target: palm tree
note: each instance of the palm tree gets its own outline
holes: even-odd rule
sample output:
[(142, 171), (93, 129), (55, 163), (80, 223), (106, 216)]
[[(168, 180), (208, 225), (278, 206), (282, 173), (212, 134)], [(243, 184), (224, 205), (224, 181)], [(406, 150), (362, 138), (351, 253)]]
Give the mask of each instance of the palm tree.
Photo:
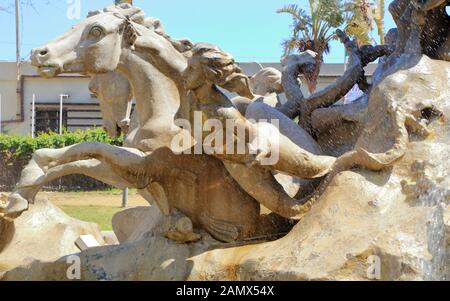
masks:
[(378, 36), (379, 34), (380, 43), (382, 46), (385, 42), (384, 39), (385, 33), (384, 22), (385, 4), (384, 0), (376, 0), (374, 6), (374, 20), (376, 24), (377, 28)]
[(384, 0), (376, 0), (372, 2), (365, 0), (353, 0), (345, 2), (345, 8), (347, 23), (345, 30), (347, 34), (356, 38), (359, 43), (368, 44), (378, 44), (372, 36), (371, 34), (375, 26), (377, 29), (377, 33), (379, 37), (379, 43), (384, 45), (384, 15), (385, 5)]
[(323, 54), (330, 52), (330, 41), (335, 37), (334, 30), (342, 25), (345, 21), (343, 13), (343, 2), (340, 0), (309, 0), (310, 16), (305, 11), (294, 4), (284, 6), (276, 12), (281, 13), (286, 13), (291, 15), (293, 20), (292, 31), (292, 37), (283, 42), (285, 54), (286, 56), (294, 51), (304, 52), (302, 51), (311, 50), (317, 53), (315, 70), (306, 80), (310, 93), (314, 92), (317, 86), (317, 82), (321, 66), (323, 62)]
[(115, 0), (115, 4), (117, 5), (123, 3), (128, 3), (132, 5), (133, 5), (133, 1), (131, 0)]
[(373, 29), (374, 20), (372, 12), (371, 6), (368, 0), (352, 0), (345, 3), (345, 7), (344, 9), (346, 16), (346, 21), (345, 32), (350, 36), (356, 39), (357, 44), (372, 44), (373, 40), (371, 33)]

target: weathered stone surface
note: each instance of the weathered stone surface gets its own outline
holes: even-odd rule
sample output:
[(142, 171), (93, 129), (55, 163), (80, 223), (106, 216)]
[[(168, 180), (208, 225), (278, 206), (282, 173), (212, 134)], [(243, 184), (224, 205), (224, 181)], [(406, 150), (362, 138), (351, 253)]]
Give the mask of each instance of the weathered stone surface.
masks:
[(363, 97), (349, 104), (336, 106), (328, 108), (317, 109), (311, 114), (312, 126), (314, 129), (317, 137), (317, 141), (324, 153), (337, 157), (353, 149), (356, 142), (363, 129), (368, 107), (367, 96), (363, 96)]
[(157, 206), (152, 206), (150, 207), (137, 207), (124, 210), (117, 213), (113, 216), (112, 222), (113, 230), (116, 235), (119, 242), (122, 243), (141, 240), (145, 234), (151, 231), (161, 223), (163, 218), (163, 215)]
[[(367, 280), (368, 258), (373, 255), (379, 256), (381, 263), (381, 279), (398, 280), (449, 279), (449, 247), (448, 214), (450, 178), (448, 173), (450, 161), (448, 157), (450, 153), (448, 119), (448, 98), (439, 97), (433, 103), (434, 110), (444, 113), (438, 118), (430, 118), (427, 128), (429, 134), (426, 139), (412, 131), (404, 147), (404, 155), (396, 161), (391, 168), (376, 172), (360, 170), (339, 172), (330, 182), (309, 213), (284, 237), (276, 241), (243, 246), (223, 245), (205, 238), (201, 242), (185, 245), (173, 244), (158, 233), (148, 232), (141, 240), (114, 247), (103, 247), (81, 253), (83, 260), (83, 279), (159, 279), (196, 280), (209, 279), (252, 280), (288, 279), (303, 280)], [(64, 279), (66, 266), (63, 260), (56, 263), (37, 263), (5, 273), (4, 279)], [(409, 97), (408, 106), (402, 108), (404, 113), (419, 111), (428, 112), (420, 97), (414, 104)], [(369, 147), (380, 147), (379, 140), (366, 139), (362, 136), (361, 141)], [(372, 135), (377, 138), (378, 132), (386, 131), (384, 127), (372, 128)], [(415, 76), (416, 70), (405, 71), (404, 77)], [(387, 101), (375, 94), (374, 102)], [(425, 90), (419, 93), (431, 94)]]
[[(185, 279), (187, 271), (191, 268), (192, 263), (187, 259), (191, 253), (192, 247), (188, 244), (178, 244), (160, 236), (154, 236), (139, 241), (122, 245), (96, 248), (88, 250), (80, 254), (82, 266), (81, 275), (81, 280), (144, 280), (178, 280)], [(54, 263), (34, 262), (4, 274), (2, 280), (67, 280), (66, 273), (67, 269), (70, 265), (64, 257)]]
[(444, 215), (443, 213), (445, 227), (445, 231), (447, 239), (446, 241), (446, 245), (447, 251), (450, 247), (450, 205), (447, 205), (444, 210)]
[[(430, 152), (444, 157), (450, 152), (450, 146), (431, 141), (413, 142), (408, 145), (408, 151), (404, 158), (391, 170), (380, 173), (367, 171), (344, 171), (334, 178), (321, 198), (306, 216), (284, 237), (275, 241), (234, 247), (216, 242), (206, 237), (199, 243), (187, 244), (175, 244), (149, 230), (138, 239), (119, 246), (108, 246), (82, 252), (82, 280), (297, 280), (368, 280), (369, 256), (376, 255), (381, 259), (381, 280), (406, 280), (449, 279), (449, 255), (448, 206), (450, 177), (442, 177), (442, 172), (450, 168), (449, 161), (439, 165), (434, 165), (438, 160), (429, 160)], [(64, 258), (55, 263), (37, 262), (6, 273), (3, 280), (64, 280), (67, 265)], [(417, 159), (425, 162), (423, 172), (415, 173)], [(416, 189), (404, 189), (401, 183), (406, 179)], [(428, 186), (423, 186), (423, 174), (427, 175)], [(436, 153), (436, 146), (441, 148)]]
[(130, 121), (132, 105), (132, 89), (130, 84), (126, 77), (117, 72), (108, 72), (110, 73), (100, 74), (93, 76), (89, 84), (89, 90), (97, 96), (99, 103), (102, 116), (103, 126), (104, 128), (111, 137), (117, 137), (121, 135), (121, 133), (127, 134), (130, 126)]
[(120, 244), (119, 239), (118, 241), (116, 234), (113, 232), (115, 231), (101, 231), (102, 237), (106, 244), (109, 245), (116, 245)]
[(24, 261), (40, 260), (47, 261), (53, 261), (60, 257), (68, 254), (77, 253), (80, 251), (75, 244), (80, 235), (91, 234), (101, 245), (105, 244), (99, 228), (96, 224), (80, 221), (70, 217), (47, 200), (38, 200), (30, 206), (29, 210), (13, 221), (9, 221), (5, 219), (0, 219), (0, 266), (11, 268), (24, 263)]
[[(365, 171), (357, 172), (346, 171), (336, 176), (318, 202), (287, 236), (277, 241), (243, 248), (213, 250), (194, 257), (194, 268), (189, 279), (275, 280), (368, 280), (368, 257), (372, 255), (379, 256), (381, 261), (381, 280), (404, 280), (449, 279), (449, 270), (450, 264), (448, 239), (450, 234), (445, 231), (445, 222), (440, 202), (448, 203), (450, 196), (448, 188), (450, 177), (439, 178), (439, 172), (449, 169), (449, 165), (431, 167), (435, 175), (430, 178), (432, 185), (427, 190), (419, 192), (421, 198), (428, 202), (423, 203), (414, 196), (411, 200), (409, 194), (402, 191), (401, 184), (402, 179), (415, 177), (409, 169), (419, 157), (425, 158), (431, 152), (435, 153), (434, 144), (411, 143), (407, 154), (393, 170), (379, 173)], [(445, 155), (450, 149), (447, 144), (439, 155)]]
[(1, 193), (0, 196), (0, 211), (1, 213), (3, 209), (4, 210), (7, 206), (7, 200), (8, 198), (6, 194)]
[(281, 81), (282, 73), (276, 69), (271, 67), (267, 67), (262, 69), (255, 74), (251, 77), (249, 82), (253, 93), (259, 95), (267, 95), (273, 93), (279, 94), (283, 93), (283, 87)]

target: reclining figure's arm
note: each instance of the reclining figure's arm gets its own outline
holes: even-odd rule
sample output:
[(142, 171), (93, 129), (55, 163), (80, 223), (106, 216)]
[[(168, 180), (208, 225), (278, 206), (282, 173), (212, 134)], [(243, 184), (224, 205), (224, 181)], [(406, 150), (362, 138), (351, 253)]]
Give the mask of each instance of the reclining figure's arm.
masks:
[[(304, 98), (299, 85), (297, 78), (301, 70), (300, 66), (289, 66), (283, 73), (283, 78), (282, 82), (285, 90), (288, 102), (279, 109), (291, 119), (300, 116), (300, 124), (307, 130), (311, 131), (311, 115), (313, 111), (317, 109), (331, 106), (348, 93), (355, 84), (364, 83), (364, 67), (378, 58), (390, 53), (390, 49), (386, 46), (363, 46), (358, 48), (355, 42), (350, 40), (344, 32), (337, 30), (337, 35), (350, 54), (349, 65), (346, 71), (336, 82), (322, 90), (313, 94), (308, 98)], [(367, 90), (367, 87), (362, 88)]]

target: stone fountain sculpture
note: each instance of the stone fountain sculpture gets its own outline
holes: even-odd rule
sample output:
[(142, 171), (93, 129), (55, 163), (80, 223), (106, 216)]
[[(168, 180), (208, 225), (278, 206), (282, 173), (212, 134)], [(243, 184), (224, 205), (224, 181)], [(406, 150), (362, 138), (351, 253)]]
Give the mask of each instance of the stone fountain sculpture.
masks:
[[(158, 150), (170, 144), (170, 139), (182, 130), (174, 125), (175, 114), (182, 110), (177, 99), (182, 99), (187, 103), (190, 96), (182, 85), (181, 72), (186, 69), (187, 59), (164, 37), (137, 23), (132, 24), (128, 19), (124, 20), (114, 9), (92, 14), (86, 21), (73, 29), (75, 36), (77, 31), (84, 30), (87, 23), (101, 23), (107, 25), (115, 24), (117, 33), (106, 38), (124, 38), (122, 51), (112, 52), (107, 46), (95, 44), (90, 49), (84, 45), (81, 51), (76, 50), (82, 60), (92, 61), (87, 65), (76, 60), (63, 63), (72, 72), (79, 72), (95, 74), (110, 71), (103, 66), (105, 53), (99, 55), (95, 48), (101, 47), (112, 56), (108, 61), (118, 61), (118, 70), (126, 74), (133, 88), (137, 105), (139, 127), (131, 131), (127, 137), (126, 145), (138, 147), (141, 151), (135, 149), (119, 148), (114, 152), (104, 149), (110, 147), (97, 144), (87, 143), (60, 150), (39, 150), (25, 170), (24, 176), (16, 191), (10, 198), (11, 202), (7, 212), (10, 216), (27, 208), (28, 200), (32, 200), (39, 189), (48, 181), (66, 173), (83, 172), (119, 187), (137, 187), (146, 198), (152, 202), (154, 198), (146, 192), (153, 176), (149, 170), (145, 176), (140, 170), (133, 171), (124, 167), (129, 164), (123, 161), (124, 155), (147, 160), (155, 154), (149, 153), (145, 155), (142, 151)], [(310, 204), (303, 204), (287, 195), (268, 170), (257, 167), (244, 167), (241, 163), (235, 164), (226, 162), (225, 166), (230, 173), (249, 194), (268, 208), (286, 217), (292, 217), (304, 211)], [(57, 65), (63, 62), (51, 61), (49, 52), (46, 48), (35, 50), (34, 63), (41, 66), (41, 73), (45, 76), (53, 76), (59, 72), (68, 71)], [(314, 152), (308, 155), (307, 151), (302, 153), (311, 157), (311, 168), (306, 161), (299, 161), (305, 169), (305, 175), (315, 177), (322, 174), (334, 160), (326, 156), (324, 163), (314, 161)], [(57, 40), (48, 46), (56, 50), (70, 51), (70, 46), (60, 47), (64, 43), (73, 43), (72, 47), (79, 47), (78, 40), (71, 39), (72, 35), (68, 35), (64, 40)], [(87, 44), (102, 37), (104, 29), (93, 26), (92, 31), (93, 37), (88, 37)], [(158, 63), (159, 70), (148, 62), (144, 62), (136, 53), (147, 54)], [(143, 19), (140, 11), (132, 8), (128, 12), (139, 22)], [(152, 71), (147, 77), (134, 77), (139, 68)], [(98, 159), (92, 168), (86, 168), (92, 161), (69, 163), (81, 159)], [(168, 87), (170, 83), (172, 95), (162, 95), (161, 87)], [(139, 31), (147, 33), (140, 39), (128, 36), (138, 35), (135, 27), (139, 27)], [(290, 168), (293, 173), (298, 172), (302, 173), (303, 169), (293, 170), (294, 165), (284, 164), (283, 168)], [(311, 148), (308, 144), (313, 140), (302, 141), (302, 148)], [(119, 176), (111, 170), (116, 168), (125, 172)], [(160, 203), (164, 212), (168, 211), (166, 204)], [(136, 138), (148, 136), (135, 144)], [(129, 49), (132, 38), (135, 50)], [(145, 163), (136, 161), (140, 169)], [(211, 160), (211, 156), (204, 156), (205, 160)], [(68, 166), (60, 166), (64, 163), (72, 164)], [(251, 93), (243, 87), (244, 93)], [(165, 114), (157, 110), (166, 110)], [(72, 64), (78, 66), (76, 71)], [(100, 69), (94, 69), (98, 64)], [(241, 79), (237, 77), (236, 84)], [(85, 55), (82, 51), (89, 51)], [(101, 60), (97, 64), (94, 60)], [(156, 200), (161, 202), (165, 198)], [(275, 196), (270, 198), (268, 194)], [(157, 79), (158, 85), (154, 84)]]
[[(275, 180), (270, 166), (261, 166), (252, 155), (249, 162), (237, 157), (224, 158), (216, 155), (176, 155), (168, 147), (169, 138), (183, 132), (174, 122), (176, 116), (188, 117), (206, 88), (191, 94), (186, 89), (196, 89), (213, 77), (194, 74), (200, 69), (195, 63), (196, 52), (187, 57), (178, 52), (166, 37), (157, 34), (143, 25), (145, 20), (140, 10), (130, 6), (113, 7), (93, 14), (65, 36), (34, 52), (33, 58), (42, 75), (53, 76), (61, 72), (79, 72), (94, 74), (115, 71), (115, 67), (127, 77), (133, 89), (138, 107), (137, 126), (128, 136), (128, 149), (88, 143), (59, 150), (39, 150), (24, 171), (22, 179), (4, 211), (10, 219), (25, 211), (44, 182), (69, 173), (85, 173), (117, 186), (137, 187), (145, 198), (156, 203), (165, 216), (158, 217), (161, 221), (124, 246), (108, 246), (80, 252), (83, 280), (280, 280), (450, 279), (449, 251), (449, 169), (450, 63), (445, 55), (448, 44), (448, 17), (445, 13), (446, 0), (416, 2), (395, 1), (389, 6), (398, 26), (399, 41), (395, 46), (358, 47), (342, 33), (337, 34), (351, 54), (350, 67), (336, 83), (306, 98), (300, 93), (298, 75), (311, 69), (313, 52), (285, 58), (282, 83), (289, 102), (277, 110), (255, 100), (246, 76), (232, 73), (232, 79), (207, 84), (217, 85), (246, 97), (245, 116), (232, 115), (244, 122), (254, 117), (280, 117), (280, 133), (295, 145), (316, 156), (335, 155), (326, 171), (308, 185), (313, 192), (300, 202), (300, 196), (290, 197)], [(334, 153), (317, 143), (319, 121), (317, 116), (331, 116), (339, 128), (343, 119), (358, 123), (358, 139), (348, 139), (345, 147)], [(27, 279), (65, 280), (67, 266), (65, 257), (55, 262), (36, 262), (5, 272), (4, 280)], [(87, 52), (82, 61), (61, 61), (61, 51), (74, 51), (78, 45), (64, 40), (82, 30), (88, 32), (90, 37), (80, 42)], [(348, 105), (337, 114), (333, 106), (356, 83), (367, 94), (367, 104)], [(371, 84), (364, 77), (364, 65), (384, 55)], [(429, 40), (422, 19), (431, 15), (428, 26), (442, 29), (433, 41)], [(109, 51), (114, 54), (99, 60), (103, 44), (120, 40)], [(233, 59), (217, 57), (217, 63), (235, 70)], [(273, 212), (267, 215), (261, 214), (259, 203)], [(301, 127), (288, 120), (299, 116)], [(378, 262), (380, 266), (372, 273), (371, 267)], [(207, 53), (204, 47), (197, 47), (200, 53)], [(282, 231), (289, 232), (280, 238)]]

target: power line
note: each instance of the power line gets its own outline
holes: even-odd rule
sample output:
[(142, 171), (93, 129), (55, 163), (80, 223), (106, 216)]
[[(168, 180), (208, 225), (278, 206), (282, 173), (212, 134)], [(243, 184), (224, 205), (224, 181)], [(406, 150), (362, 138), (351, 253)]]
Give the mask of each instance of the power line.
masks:
[[(0, 40), (0, 44), (2, 44), (15, 45), (15, 42), (1, 41)], [(38, 44), (22, 43), (21, 43), (22, 45), (27, 46), (39, 46)]]

